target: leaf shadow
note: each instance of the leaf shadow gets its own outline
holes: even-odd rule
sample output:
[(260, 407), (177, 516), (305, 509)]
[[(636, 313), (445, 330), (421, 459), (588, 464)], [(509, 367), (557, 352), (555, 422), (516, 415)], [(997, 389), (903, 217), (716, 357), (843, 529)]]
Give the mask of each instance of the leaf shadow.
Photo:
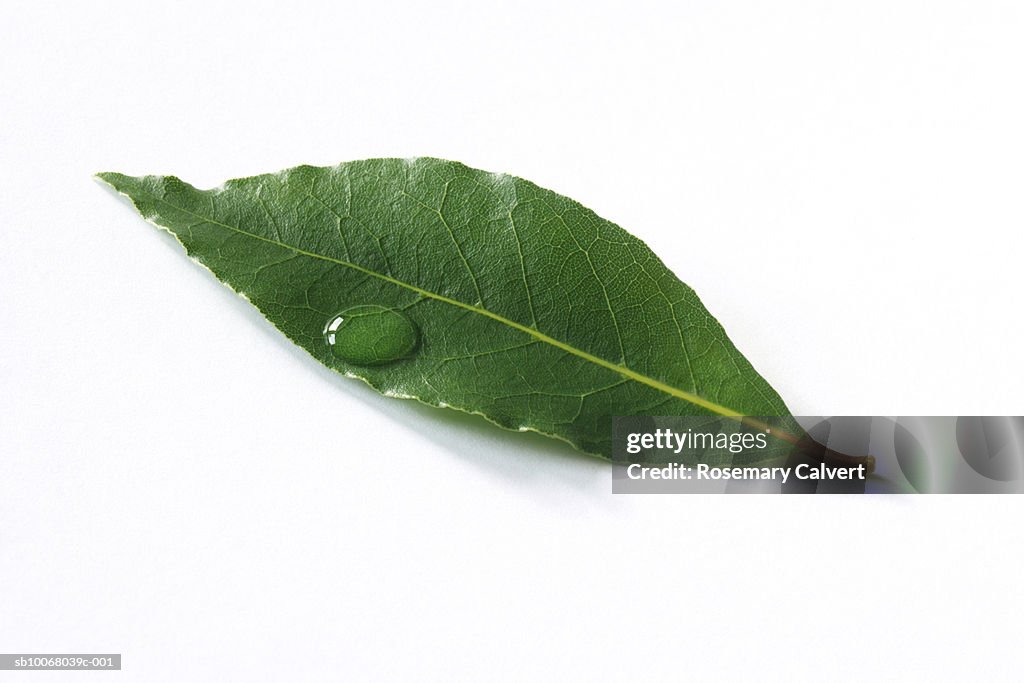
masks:
[(459, 459), (487, 470), (507, 482), (552, 484), (552, 478), (559, 484), (586, 490), (610, 491), (611, 464), (576, 450), (567, 443), (532, 432), (520, 432), (501, 428), (480, 416), (448, 408), (439, 408), (414, 400), (386, 397), (362, 382), (347, 378), (321, 364), (300, 347), (292, 343), (277, 330), (253, 307), (236, 296), (236, 305), (261, 333), (271, 338), (274, 344), (284, 349), (303, 371), (312, 371), (346, 394), (346, 399), (356, 399), (439, 446)]

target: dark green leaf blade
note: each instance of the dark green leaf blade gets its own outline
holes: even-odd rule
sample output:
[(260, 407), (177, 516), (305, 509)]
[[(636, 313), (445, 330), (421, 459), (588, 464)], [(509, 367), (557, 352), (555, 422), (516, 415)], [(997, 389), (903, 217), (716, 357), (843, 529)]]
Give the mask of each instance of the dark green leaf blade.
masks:
[[(203, 192), (172, 176), (131, 177), (113, 172), (98, 176), (130, 199), (146, 219), (174, 234), (191, 256), (251, 302), (289, 338), (330, 368), (363, 380), (384, 394), (480, 414), (500, 426), (549, 434), (593, 454), (610, 457), (612, 415), (788, 415), (785, 403), (739, 352), (690, 288), (675, 277), (643, 242), (574, 201), (519, 178), (485, 172), (446, 160), (421, 158), (356, 161), (329, 168), (299, 167), (282, 172), (229, 181), (223, 187)], [(325, 342), (325, 327), (342, 311), (355, 307), (362, 312), (391, 309), (409, 319), (419, 339), (403, 346), (402, 357), (371, 365), (347, 362)]]

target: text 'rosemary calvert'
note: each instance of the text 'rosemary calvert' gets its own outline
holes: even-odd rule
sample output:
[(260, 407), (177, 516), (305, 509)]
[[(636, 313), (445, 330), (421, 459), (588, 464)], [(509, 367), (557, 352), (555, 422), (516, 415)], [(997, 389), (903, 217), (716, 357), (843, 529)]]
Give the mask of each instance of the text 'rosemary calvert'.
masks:
[(703, 464), (688, 466), (676, 463), (656, 466), (646, 466), (635, 463), (627, 467), (627, 476), (634, 480), (743, 480), (772, 480), (781, 481), (784, 485), (791, 477), (801, 480), (864, 480), (866, 476), (865, 465), (853, 467), (846, 466), (834, 467), (824, 463), (814, 464), (802, 463), (794, 466), (758, 467), (726, 467)]

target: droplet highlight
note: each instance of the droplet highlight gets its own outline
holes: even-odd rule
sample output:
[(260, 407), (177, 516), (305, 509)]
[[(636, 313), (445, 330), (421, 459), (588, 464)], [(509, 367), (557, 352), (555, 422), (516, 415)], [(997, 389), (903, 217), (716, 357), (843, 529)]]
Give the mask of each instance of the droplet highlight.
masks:
[(348, 363), (365, 366), (376, 366), (388, 364), (408, 357), (418, 345), (419, 334), (415, 325), (407, 316), (396, 310), (378, 305), (360, 305), (345, 310), (328, 320), (323, 333), (327, 345), (335, 357)]

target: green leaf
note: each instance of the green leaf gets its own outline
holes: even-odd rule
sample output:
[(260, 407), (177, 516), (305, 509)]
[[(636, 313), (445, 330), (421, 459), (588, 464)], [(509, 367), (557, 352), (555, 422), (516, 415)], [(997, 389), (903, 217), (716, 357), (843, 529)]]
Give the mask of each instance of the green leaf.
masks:
[(788, 415), (782, 399), (738, 351), (689, 286), (678, 280), (643, 242), (574, 201), (519, 178), (472, 169), (453, 161), (422, 158), (355, 161), (328, 168), (299, 167), (278, 173), (228, 181), (223, 187), (203, 192), (172, 176), (131, 177), (113, 172), (98, 176), (130, 199), (144, 218), (174, 234), (191, 256), (256, 306), (271, 323), (322, 363), (350, 377), (362, 379), (382, 393), (482, 415), (504, 428), (535, 431), (562, 439), (586, 452), (611, 457), (611, 415)]

